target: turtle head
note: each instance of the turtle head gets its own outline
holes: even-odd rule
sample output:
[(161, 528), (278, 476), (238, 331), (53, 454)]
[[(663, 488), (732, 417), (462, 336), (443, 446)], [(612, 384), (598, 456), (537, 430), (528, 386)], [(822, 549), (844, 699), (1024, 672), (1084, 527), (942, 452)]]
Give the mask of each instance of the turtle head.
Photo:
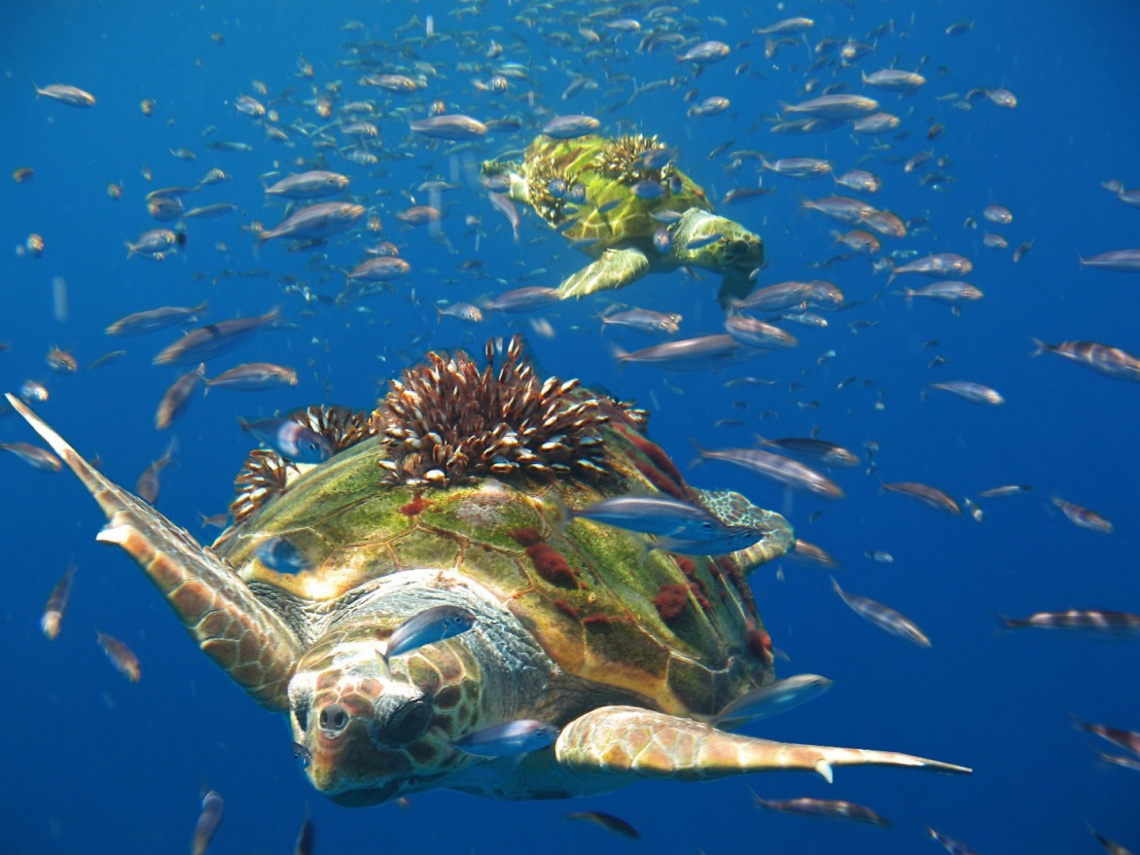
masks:
[(698, 208), (689, 208), (673, 227), (671, 248), (676, 264), (697, 266), (724, 275), (719, 297), (723, 306), (747, 295), (753, 287), (751, 273), (763, 266), (765, 257), (763, 240), (737, 222)]
[(475, 715), (479, 697), (478, 668), (461, 644), (434, 644), (388, 662), (384, 658), (384, 633), (371, 626), (330, 633), (302, 657), (289, 686), (290, 722), (295, 742), (306, 748), (306, 773), (316, 790), (344, 806), (365, 806), (381, 803), (401, 795), (436, 786), (469, 761), (449, 743)]
[(743, 271), (750, 272), (764, 263), (764, 245), (762, 239), (737, 222), (698, 208), (689, 208), (674, 226), (672, 246), (678, 265), (694, 265), (714, 272)]

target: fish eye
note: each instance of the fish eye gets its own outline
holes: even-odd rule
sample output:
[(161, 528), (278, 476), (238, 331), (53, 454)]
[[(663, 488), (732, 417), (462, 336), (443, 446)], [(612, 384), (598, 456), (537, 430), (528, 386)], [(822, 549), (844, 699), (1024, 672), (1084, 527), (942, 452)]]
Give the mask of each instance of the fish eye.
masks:
[(309, 712), (310, 710), (308, 702), (300, 702), (293, 708), (293, 714), (301, 731), (307, 731)]

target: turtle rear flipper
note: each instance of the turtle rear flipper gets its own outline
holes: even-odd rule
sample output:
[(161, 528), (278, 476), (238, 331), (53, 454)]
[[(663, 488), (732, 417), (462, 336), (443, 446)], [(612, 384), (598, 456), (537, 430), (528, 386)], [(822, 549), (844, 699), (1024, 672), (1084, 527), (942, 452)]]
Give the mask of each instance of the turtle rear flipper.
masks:
[(564, 280), (558, 289), (559, 299), (580, 298), (598, 291), (624, 287), (639, 279), (649, 271), (650, 261), (641, 250), (633, 248), (624, 249), (607, 249), (601, 257)]
[(575, 772), (684, 780), (706, 780), (746, 773), (792, 770), (814, 771), (831, 782), (833, 766), (860, 765), (884, 765), (908, 767), (952, 773), (971, 773), (969, 768), (895, 752), (774, 742), (720, 731), (704, 723), (636, 707), (610, 706), (597, 708), (570, 722), (562, 731), (554, 747), (559, 765)]
[(85, 460), (63, 438), (11, 393), (6, 399), (80, 479), (107, 516), (108, 522), (96, 540), (119, 545), (135, 560), (174, 609), (183, 625), (203, 650), (258, 702), (272, 710), (288, 709), (287, 686), (301, 647), (292, 630), (256, 597), (227, 564), (151, 506), (109, 480)]

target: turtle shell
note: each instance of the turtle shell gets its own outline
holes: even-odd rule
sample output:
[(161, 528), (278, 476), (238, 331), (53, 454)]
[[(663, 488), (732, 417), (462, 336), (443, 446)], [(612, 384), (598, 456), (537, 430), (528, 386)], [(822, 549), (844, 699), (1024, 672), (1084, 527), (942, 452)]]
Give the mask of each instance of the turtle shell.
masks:
[[(396, 441), (383, 433), (360, 442), (300, 474), (214, 544), (251, 588), (296, 627), (303, 644), (313, 643), (313, 615), (351, 614), (352, 602), (376, 579), (413, 568), (454, 568), (494, 593), (564, 672), (598, 688), (597, 696), (632, 695), (649, 707), (679, 715), (712, 715), (734, 697), (773, 679), (772, 654), (745, 577), (752, 568), (789, 550), (793, 534), (783, 518), (755, 507), (735, 493), (706, 494), (689, 488), (664, 452), (643, 435), (635, 415), (607, 398), (606, 419), (593, 424), (590, 447), (600, 450), (590, 467), (561, 476), (547, 468), (519, 468), (501, 476), (478, 474), (439, 486), (391, 478), (387, 463)], [(648, 548), (643, 536), (580, 519), (565, 524), (565, 507), (580, 508), (609, 496), (660, 491), (699, 502), (763, 528), (767, 536), (749, 549), (718, 558), (677, 556)], [(271, 538), (283, 538), (303, 556), (301, 572), (280, 572), (263, 563), (258, 546)], [(597, 398), (580, 387), (566, 391), (565, 412)]]
[[(635, 246), (648, 251), (652, 249), (652, 236), (663, 224), (652, 214), (668, 210), (682, 212), (690, 208), (713, 210), (703, 189), (673, 165), (669, 150), (654, 137), (631, 135), (612, 139), (592, 135), (566, 140), (538, 136), (526, 149), (522, 170), (527, 181), (528, 201), (537, 213), (570, 240), (591, 242), (585, 249), (593, 255), (616, 246)], [(568, 189), (579, 183), (585, 188), (586, 201), (576, 205), (562, 194), (551, 192), (551, 182), (561, 180)], [(657, 198), (644, 198), (633, 191), (642, 182), (659, 185), (663, 191)]]

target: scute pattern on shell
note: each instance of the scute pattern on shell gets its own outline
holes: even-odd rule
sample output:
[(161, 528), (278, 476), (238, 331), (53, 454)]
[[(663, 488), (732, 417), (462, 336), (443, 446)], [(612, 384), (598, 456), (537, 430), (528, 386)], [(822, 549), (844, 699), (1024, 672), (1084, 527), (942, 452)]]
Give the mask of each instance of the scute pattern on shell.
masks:
[(525, 359), (522, 336), (514, 336), (505, 348), (502, 364), (495, 368), (495, 341), (487, 342), (487, 366), (481, 370), (465, 352), (427, 354), (427, 361), (404, 371), (401, 380), (390, 380), (390, 390), (371, 417), (375, 431), (387, 439), (379, 464), (391, 481), (438, 486), (466, 482), (478, 477), (524, 475), (597, 478), (605, 475), (603, 441), (598, 429), (610, 419), (604, 411), (618, 405), (614, 402), (597, 398), (579, 389), (579, 380), (562, 381), (553, 376), (541, 382), (535, 376), (533, 364)]

